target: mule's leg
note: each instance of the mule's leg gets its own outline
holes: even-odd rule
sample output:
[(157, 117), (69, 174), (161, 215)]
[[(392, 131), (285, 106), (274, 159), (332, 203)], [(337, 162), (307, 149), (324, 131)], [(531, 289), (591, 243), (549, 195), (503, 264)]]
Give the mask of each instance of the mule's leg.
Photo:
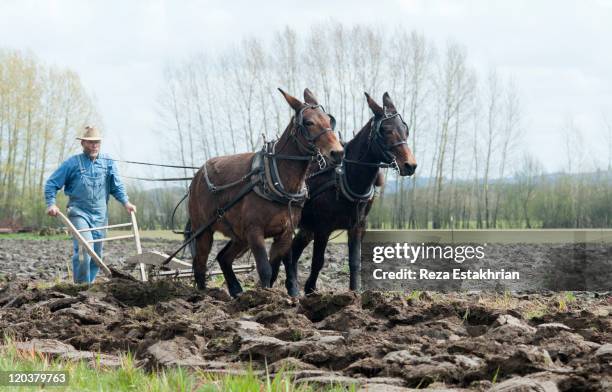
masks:
[(271, 272), (270, 287), (272, 287), (277, 278), (280, 267), (280, 264), (283, 258), (288, 252), (291, 245), (291, 232), (288, 232), (280, 236), (274, 238), (274, 241), (270, 249), (270, 254), (269, 258), (271, 267)]
[(270, 287), (272, 287), (277, 279), (280, 268), (280, 265), (284, 255), (279, 253), (282, 251), (281, 247), (281, 243), (286, 246), (285, 240), (279, 237), (275, 238), (270, 250), (270, 255), (269, 259), (271, 267)]
[[(286, 253), (282, 259), (286, 273), (286, 279), (285, 284), (288, 294), (293, 297), (299, 296), (298, 271), (299, 259), (303, 251), (313, 239), (313, 232), (305, 229), (300, 229), (294, 238), (291, 245), (290, 252)], [(278, 274), (278, 266), (276, 271)]]
[(265, 288), (269, 288), (272, 274), (272, 269), (268, 259), (267, 252), (266, 252), (264, 235), (262, 230), (257, 228), (252, 228), (248, 233), (247, 238), (249, 246), (255, 258), (257, 271), (260, 279), (261, 286)]
[(193, 262), (194, 277), (198, 288), (201, 289), (205, 289), (206, 287), (207, 263), (213, 240), (213, 234), (211, 230), (206, 230), (195, 240), (196, 244), (195, 246), (196, 252)]
[(324, 263), (324, 256), (326, 247), (331, 233), (321, 233), (317, 232), (314, 236), (313, 255), (312, 263), (311, 267), (311, 271), (305, 285), (305, 294), (309, 294), (313, 293), (316, 289), (316, 282), (318, 278), (319, 273), (323, 267)]
[(241, 286), (233, 270), (232, 265), (234, 260), (246, 251), (248, 245), (231, 240), (225, 246), (217, 255), (217, 260), (223, 273), (230, 295), (235, 298), (243, 291)]
[(364, 232), (364, 227), (360, 225), (357, 225), (348, 231), (349, 264), (350, 278), (349, 289), (353, 291), (359, 291), (361, 284), (360, 276), (361, 264), (361, 243)]
[[(277, 279), (281, 261), (283, 262), (286, 272), (291, 268), (291, 264), (290, 255), (292, 258), (297, 254), (296, 261), (301, 254), (303, 250), (312, 240), (312, 232), (302, 229), (300, 229), (294, 238), (291, 244), (291, 252), (287, 251), (284, 255), (277, 259), (271, 256), (270, 257), (270, 261), (272, 269), (271, 287)], [(308, 233), (306, 238), (304, 233)]]

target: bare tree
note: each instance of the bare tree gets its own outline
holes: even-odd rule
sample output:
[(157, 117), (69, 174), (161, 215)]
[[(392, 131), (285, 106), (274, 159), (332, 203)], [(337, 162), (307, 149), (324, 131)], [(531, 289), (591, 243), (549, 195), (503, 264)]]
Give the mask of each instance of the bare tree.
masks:
[(484, 210), (485, 217), (484, 218), (485, 228), (491, 227), (490, 184), (490, 174), (494, 163), (492, 158), (496, 152), (496, 146), (500, 131), (499, 124), (501, 91), (499, 78), (495, 70), (490, 70), (487, 81), (486, 106), (486, 124), (484, 136), (486, 152), (484, 159), (484, 176), (483, 180)]
[(517, 182), (518, 191), (522, 213), (526, 228), (532, 228), (529, 210), (530, 204), (533, 199), (537, 183), (537, 179), (541, 176), (542, 170), (541, 165), (536, 158), (529, 154), (525, 153), (519, 170), (515, 175)]
[(69, 70), (64, 70), (48, 67), (30, 53), (0, 50), (0, 219), (19, 220), (28, 219), (30, 223), (39, 223), (43, 220), (40, 192), (45, 174), (51, 170), (50, 163), (63, 161), (67, 154), (74, 151), (73, 137), (87, 122), (99, 120), (90, 98), (86, 93), (77, 74)]
[(439, 124), (438, 139), (436, 145), (437, 154), (435, 163), (434, 204), (432, 223), (433, 228), (440, 228), (442, 224), (442, 208), (443, 184), (445, 165), (453, 123), (460, 120), (458, 110), (469, 95), (468, 83), (465, 82), (468, 75), (466, 67), (466, 54), (464, 49), (455, 44), (450, 44), (447, 48), (443, 63), (439, 64), (438, 74), (435, 80), (437, 95), (438, 118)]
[[(508, 83), (504, 92), (502, 114), (502, 120), (499, 152), (500, 150), (500, 162), (498, 178), (503, 181), (506, 172), (506, 167), (512, 155), (511, 153), (521, 139), (521, 112), (519, 96), (514, 83), (511, 79)], [(498, 189), (496, 193), (496, 198), (492, 218), (492, 226), (497, 228), (497, 218), (499, 210), (500, 198), (503, 190)]]

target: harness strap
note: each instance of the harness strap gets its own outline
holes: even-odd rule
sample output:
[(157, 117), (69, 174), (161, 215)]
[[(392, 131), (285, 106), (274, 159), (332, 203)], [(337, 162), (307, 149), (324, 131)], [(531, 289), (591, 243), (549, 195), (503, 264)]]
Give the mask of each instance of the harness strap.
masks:
[(368, 167), (389, 168), (394, 167), (393, 163), (376, 163), (362, 162), (357, 160), (353, 160), (345, 158), (344, 160), (343, 158), (343, 162), (359, 165)]
[(262, 189), (255, 189), (256, 193), (260, 196), (268, 200), (284, 204), (293, 203), (298, 203), (301, 207), (304, 203), (307, 196), (307, 190), (304, 189), (296, 193), (288, 192), (283, 186), (278, 169), (277, 159), (280, 159), (274, 152), (275, 142), (270, 142), (265, 145), (263, 150), (258, 154), (262, 154), (263, 168), (263, 174)]
[(343, 169), (340, 174), (336, 170), (336, 176), (338, 177), (339, 187), (341, 192), (349, 201), (354, 202), (363, 202), (371, 199), (373, 195), (375, 190), (375, 185), (371, 184), (367, 191), (363, 194), (359, 194), (351, 190), (346, 176), (346, 173)]
[(307, 178), (308, 179), (321, 175), (335, 169), (336, 168), (332, 166), (328, 166), (328, 167), (322, 170), (320, 170), (314, 173), (310, 174)]
[[(354, 202), (361, 203), (366, 202), (373, 197), (375, 190), (375, 186), (372, 184), (365, 193), (361, 194), (354, 192), (350, 187), (345, 171), (340, 169), (336, 169), (333, 174), (333, 179), (332, 179), (321, 186), (316, 188), (309, 196), (310, 200), (314, 199), (331, 188), (336, 187), (339, 192), (350, 202)], [(323, 171), (314, 174), (318, 175), (323, 173)]]
[[(274, 162), (274, 159), (263, 159), (264, 170), (267, 187), (265, 188), (271, 191), (278, 196), (282, 198), (283, 194), (280, 190), (285, 191), (282, 187), (282, 183), (278, 179), (278, 175), (277, 170), (272, 171), (270, 166), (272, 165), (270, 161)], [(276, 175), (276, 178), (273, 177)], [(276, 169), (276, 167), (273, 168)]]
[(255, 174), (261, 170), (261, 168), (253, 168), (246, 174), (239, 179), (233, 182), (227, 184), (221, 185), (216, 185), (210, 180), (207, 169), (207, 163), (203, 164), (204, 174), (205, 181), (209, 190), (214, 193), (233, 187), (247, 180), (254, 174)]
[(313, 160), (313, 156), (297, 156), (278, 154), (266, 152), (263, 154), (268, 157), (273, 157), (277, 159), (286, 160), (299, 160), (308, 161)]
[(218, 220), (223, 217), (226, 211), (232, 207), (236, 204), (260, 182), (259, 179), (250, 183), (246, 186), (226, 205), (222, 207), (217, 210), (217, 215), (211, 219), (204, 225), (199, 228), (186, 240), (182, 243), (180, 247), (171, 254), (161, 265), (166, 265), (181, 251), (194, 240), (198, 237)]
[(309, 195), (309, 199), (312, 200), (314, 199), (326, 191), (331, 188), (336, 187), (337, 184), (336, 179), (332, 179), (320, 187), (316, 189)]

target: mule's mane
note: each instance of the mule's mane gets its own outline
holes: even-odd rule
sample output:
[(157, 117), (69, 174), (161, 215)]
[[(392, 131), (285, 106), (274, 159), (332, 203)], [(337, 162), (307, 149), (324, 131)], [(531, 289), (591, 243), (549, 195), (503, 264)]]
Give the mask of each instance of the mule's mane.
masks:
[(356, 159), (360, 158), (362, 153), (362, 149), (366, 148), (367, 150), (368, 145), (368, 141), (367, 141), (372, 124), (372, 117), (368, 121), (354, 137), (346, 144), (345, 149), (345, 153), (347, 158), (352, 159)]
[(282, 152), (290, 142), (289, 138), (291, 137), (290, 131), (295, 128), (294, 120), (295, 116), (292, 116), (290, 121), (283, 132), (278, 139), (277, 146), (278, 144), (281, 148), (277, 150), (274, 152), (278, 153)]

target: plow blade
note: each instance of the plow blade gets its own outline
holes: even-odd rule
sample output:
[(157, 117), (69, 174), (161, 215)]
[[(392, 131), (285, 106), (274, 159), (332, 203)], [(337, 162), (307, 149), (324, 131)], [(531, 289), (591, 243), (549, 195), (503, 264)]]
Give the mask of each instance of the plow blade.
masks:
[[(143, 264), (155, 267), (163, 267), (165, 270), (158, 270), (150, 272), (150, 276), (172, 278), (180, 278), (193, 277), (193, 272), (191, 263), (174, 258), (167, 264), (163, 266), (163, 262), (170, 256), (164, 253), (156, 251), (151, 251), (132, 256), (125, 260), (126, 264), (135, 265)], [(256, 267), (253, 265), (237, 265), (233, 267), (234, 273), (247, 273), (253, 271)], [(220, 275), (223, 273), (219, 270), (212, 270), (207, 275), (209, 276)]]
[(170, 256), (164, 253), (155, 251), (149, 251), (144, 253), (135, 255), (128, 258), (125, 262), (128, 264), (142, 264), (155, 266), (160, 267), (164, 267), (168, 269), (173, 270), (187, 269), (191, 270), (192, 267), (191, 262), (187, 262), (176, 258), (174, 258), (167, 264), (163, 266), (163, 262)]

